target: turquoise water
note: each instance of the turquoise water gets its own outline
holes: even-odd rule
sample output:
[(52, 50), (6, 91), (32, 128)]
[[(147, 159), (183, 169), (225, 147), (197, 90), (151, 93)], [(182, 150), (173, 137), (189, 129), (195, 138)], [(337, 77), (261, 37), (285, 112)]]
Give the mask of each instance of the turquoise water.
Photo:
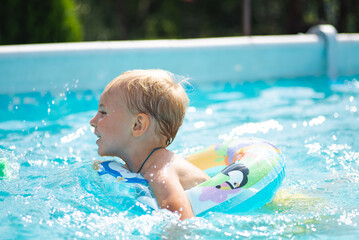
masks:
[(171, 148), (180, 154), (188, 154), (202, 147), (237, 137), (258, 137), (267, 139), (277, 145), (285, 155), (287, 164), (286, 177), (274, 202), (258, 210), (240, 214), (211, 213), (208, 217), (179, 221), (177, 216), (165, 210), (150, 212), (143, 209), (130, 199), (117, 199), (103, 189), (91, 165), (93, 160), (100, 159), (97, 155), (96, 138), (88, 122), (96, 112), (100, 91), (80, 91), (70, 84), (60, 92), (32, 93), (9, 95), (0, 95), (0, 156), (9, 159), (12, 173), (10, 180), (0, 180), (0, 234), (2, 239), (41, 239), (50, 237), (56, 239), (84, 239), (97, 237), (111, 239), (237, 239), (255, 238), (334, 239), (340, 238), (355, 239), (359, 234), (359, 137), (359, 76), (341, 78), (334, 83), (324, 78), (309, 78), (247, 82), (242, 84), (224, 83), (203, 86), (194, 84), (188, 91), (191, 102), (184, 124)]

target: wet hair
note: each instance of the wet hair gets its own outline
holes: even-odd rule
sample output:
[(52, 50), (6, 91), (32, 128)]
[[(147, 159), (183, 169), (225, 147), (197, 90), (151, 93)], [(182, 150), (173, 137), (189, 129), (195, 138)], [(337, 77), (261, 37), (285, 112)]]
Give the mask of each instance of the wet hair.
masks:
[(167, 71), (155, 69), (151, 69), (149, 70), (134, 70), (125, 72), (110, 82), (106, 88), (110, 92), (111, 89), (115, 87), (121, 89), (121, 94), (130, 112), (133, 114), (143, 113), (151, 115), (156, 121), (155, 133), (165, 138), (166, 146), (171, 144), (184, 120), (185, 112), (189, 102), (188, 97), (182, 85), (187, 81), (183, 79), (180, 81), (171, 73)]

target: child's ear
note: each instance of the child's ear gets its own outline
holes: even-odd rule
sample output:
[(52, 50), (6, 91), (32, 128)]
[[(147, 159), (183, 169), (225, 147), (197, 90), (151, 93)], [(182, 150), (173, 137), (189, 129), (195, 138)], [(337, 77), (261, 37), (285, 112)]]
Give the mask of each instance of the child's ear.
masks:
[(143, 135), (146, 131), (148, 128), (150, 124), (150, 120), (148, 115), (144, 113), (138, 113), (135, 117), (132, 130), (132, 135), (135, 137), (139, 137)]

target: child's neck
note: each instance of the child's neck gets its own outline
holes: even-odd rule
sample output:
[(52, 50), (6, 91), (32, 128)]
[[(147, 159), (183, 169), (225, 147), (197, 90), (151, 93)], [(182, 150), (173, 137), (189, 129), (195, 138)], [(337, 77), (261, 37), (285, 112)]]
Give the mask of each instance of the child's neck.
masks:
[[(165, 148), (163, 143), (154, 139), (150, 142), (149, 141), (143, 142), (140, 141), (135, 144), (132, 144), (133, 147), (128, 155), (128, 159), (123, 159), (126, 163), (129, 168), (132, 172), (137, 172), (141, 173), (141, 171), (146, 168), (146, 165), (150, 162), (153, 157), (156, 157), (161, 150)], [(147, 163), (144, 162), (146, 161)], [(141, 168), (142, 165), (142, 169)]]
[(157, 147), (153, 149), (143, 162), (140, 167), (138, 171), (136, 172), (139, 173), (140, 173), (143, 167), (146, 163), (148, 160), (152, 155), (154, 153), (158, 150), (163, 149), (163, 147)]

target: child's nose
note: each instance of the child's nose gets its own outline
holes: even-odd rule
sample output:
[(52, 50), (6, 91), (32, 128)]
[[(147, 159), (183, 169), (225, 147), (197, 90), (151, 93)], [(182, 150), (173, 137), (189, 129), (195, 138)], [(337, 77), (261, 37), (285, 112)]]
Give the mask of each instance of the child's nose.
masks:
[(90, 121), (90, 125), (93, 127), (96, 127), (96, 119), (97, 113)]

